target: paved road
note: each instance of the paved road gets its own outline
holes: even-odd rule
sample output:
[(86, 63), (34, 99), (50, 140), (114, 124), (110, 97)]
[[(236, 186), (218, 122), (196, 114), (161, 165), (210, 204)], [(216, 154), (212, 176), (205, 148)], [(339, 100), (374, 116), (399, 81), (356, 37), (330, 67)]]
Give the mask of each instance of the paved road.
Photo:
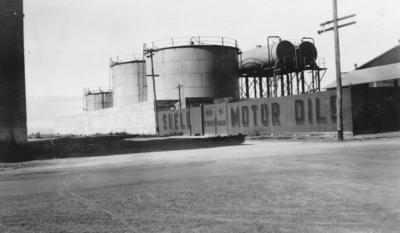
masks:
[(319, 141), (259, 141), (255, 140), (247, 141), (241, 145), (162, 152), (155, 152), (107, 156), (36, 161), (20, 164), (0, 165), (0, 232), (397, 232), (400, 228), (400, 138), (391, 138), (339, 143)]

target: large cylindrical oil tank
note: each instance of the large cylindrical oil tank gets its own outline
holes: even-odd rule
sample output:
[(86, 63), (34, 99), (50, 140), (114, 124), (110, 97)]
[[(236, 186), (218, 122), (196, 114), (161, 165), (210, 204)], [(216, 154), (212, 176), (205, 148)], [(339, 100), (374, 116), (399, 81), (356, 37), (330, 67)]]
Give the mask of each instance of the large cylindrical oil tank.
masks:
[(146, 73), (145, 60), (134, 60), (127, 62), (119, 63), (115, 63), (111, 65), (111, 71), (113, 83), (113, 107), (121, 107), (136, 103), (147, 101), (147, 90)]
[[(242, 52), (240, 57), (241, 67), (240, 65), (242, 71), (264, 68), (268, 68), (272, 67), (276, 65), (280, 66), (283, 65), (292, 66), (295, 56), (295, 47), (290, 41), (282, 40), (269, 46), (261, 46), (254, 49)], [(279, 62), (279, 64), (276, 63)]]
[(297, 46), (296, 51), (297, 64), (299, 67), (303, 67), (307, 65), (314, 65), (317, 58), (317, 54), (318, 56), (317, 50), (314, 44), (315, 43), (313, 43), (309, 41), (303, 41)]
[[(154, 72), (157, 76), (155, 78), (155, 85), (157, 100), (179, 100), (179, 96), (184, 100), (190, 98), (221, 98), (226, 97), (239, 98), (238, 67), (238, 48), (229, 46), (215, 45), (187, 45), (183, 46), (162, 48), (153, 53), (153, 62)], [(151, 56), (146, 56), (146, 63), (147, 73), (151, 75)], [(148, 77), (149, 89), (149, 98), (153, 98), (152, 85), (152, 79)]]
[(12, 161), (26, 159), (18, 156), (24, 156), (23, 152), (18, 154), (19, 145), (23, 145), (27, 140), (26, 109), (25, 84), (24, 57), (23, 17), (23, 9), (22, 0), (18, 0), (10, 1), (0, 0), (0, 22), (7, 22), (0, 25), (0, 161)]

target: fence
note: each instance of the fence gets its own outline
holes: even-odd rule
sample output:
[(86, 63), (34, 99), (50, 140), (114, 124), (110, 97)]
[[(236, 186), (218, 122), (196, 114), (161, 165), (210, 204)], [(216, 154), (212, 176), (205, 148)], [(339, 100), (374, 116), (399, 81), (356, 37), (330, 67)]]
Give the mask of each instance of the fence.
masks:
[[(336, 131), (336, 91), (327, 91), (316, 93), (275, 98), (255, 99), (238, 102), (203, 105), (202, 107), (171, 111), (163, 111), (158, 113), (158, 118), (160, 130), (160, 135), (172, 135), (176, 134), (191, 135), (201, 134), (202, 135), (236, 135), (241, 134), (248, 135), (271, 134), (310, 132), (332, 132)], [(343, 89), (343, 109), (344, 131), (353, 131), (351, 107), (351, 96), (350, 89)]]

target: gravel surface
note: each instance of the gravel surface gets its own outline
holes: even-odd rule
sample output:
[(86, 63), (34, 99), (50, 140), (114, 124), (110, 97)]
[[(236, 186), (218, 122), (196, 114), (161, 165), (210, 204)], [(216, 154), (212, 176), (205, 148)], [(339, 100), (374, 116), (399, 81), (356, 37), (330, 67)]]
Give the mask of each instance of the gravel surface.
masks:
[(0, 164), (0, 232), (399, 232), (400, 226), (400, 137), (387, 138), (371, 138), (367, 140), (353, 140), (340, 143), (331, 141), (299, 140), (248, 140), (239, 144), (222, 142), (214, 147), (198, 147), (189, 144), (199, 142), (188, 140), (188, 149), (174, 150), (174, 144), (165, 145), (170, 150), (108, 156), (58, 159), (9, 164)]

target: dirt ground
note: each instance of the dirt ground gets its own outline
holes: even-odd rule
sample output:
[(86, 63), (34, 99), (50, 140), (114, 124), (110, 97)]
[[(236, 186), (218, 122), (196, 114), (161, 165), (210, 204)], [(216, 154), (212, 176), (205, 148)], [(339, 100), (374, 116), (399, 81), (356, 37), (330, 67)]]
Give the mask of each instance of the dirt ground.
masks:
[(199, 141), (187, 140), (187, 149), (174, 150), (174, 141), (163, 141), (168, 151), (155, 150), (109, 156), (55, 159), (9, 164), (0, 164), (0, 232), (329, 232), (400, 232), (400, 137), (347, 141), (342, 143), (320, 140), (248, 140), (238, 143), (222, 141), (210, 146), (195, 146)]

